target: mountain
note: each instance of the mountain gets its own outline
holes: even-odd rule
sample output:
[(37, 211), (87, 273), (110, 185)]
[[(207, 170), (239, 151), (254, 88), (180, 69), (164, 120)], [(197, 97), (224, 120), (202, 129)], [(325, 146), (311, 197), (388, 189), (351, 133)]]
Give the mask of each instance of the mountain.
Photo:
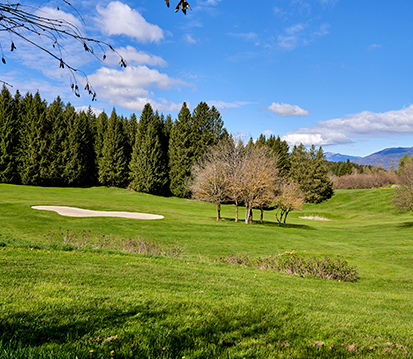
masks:
[(397, 169), (399, 159), (405, 155), (412, 156), (413, 154), (413, 147), (399, 147), (395, 148), (388, 148), (374, 153), (368, 156), (363, 157), (351, 156), (326, 152), (325, 156), (328, 161), (336, 162), (349, 160), (354, 163), (362, 165), (371, 165), (376, 166), (381, 165), (387, 168), (391, 165), (392, 160), (394, 160), (395, 169)]
[(325, 152), (326, 153), (324, 153), (326, 160), (333, 162), (344, 162), (348, 159), (353, 162), (356, 160), (362, 158), (359, 156), (355, 156), (345, 155), (338, 153)]
[(358, 164), (367, 165), (374, 165), (376, 166), (380, 164), (384, 165), (384, 168), (388, 168), (391, 164), (392, 160), (394, 160), (395, 169), (397, 169), (399, 159), (405, 155), (411, 156), (413, 153), (413, 147), (400, 147), (396, 148), (388, 148), (365, 157), (363, 157), (353, 161), (351, 161)]

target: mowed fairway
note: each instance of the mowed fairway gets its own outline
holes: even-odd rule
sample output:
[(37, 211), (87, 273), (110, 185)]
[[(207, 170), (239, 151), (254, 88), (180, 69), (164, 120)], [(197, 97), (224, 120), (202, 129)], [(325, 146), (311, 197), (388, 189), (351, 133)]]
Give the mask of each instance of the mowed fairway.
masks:
[[(215, 205), (183, 199), (158, 197), (113, 188), (46, 188), (23, 186), (0, 185), (0, 358), (284, 358), (407, 357), (413, 357), (413, 213), (396, 213), (391, 203), (392, 189), (337, 191), (333, 199), (319, 205), (305, 205), (302, 211), (290, 213), (287, 226), (277, 227), (273, 212), (265, 213), (263, 224), (244, 225), (241, 207), (241, 222), (234, 223), (234, 206), (226, 205), (222, 208), (223, 221), (215, 222)], [(282, 253), (293, 251), (319, 257), (340, 255), (359, 270), (360, 281), (353, 283), (297, 277), (271, 271), (220, 263), (214, 260), (230, 253), (246, 253), (253, 257)], [(70, 250), (50, 235), (61, 230), (76, 233), (89, 230), (92, 236), (104, 235), (119, 238), (139, 237), (165, 244), (179, 243), (187, 248), (180, 258), (140, 255), (105, 249)], [(30, 209), (35, 205), (72, 206), (89, 210), (130, 211), (163, 215), (163, 220), (140, 220), (116, 218), (66, 218), (53, 212)], [(300, 216), (321, 216), (332, 221), (301, 220)]]

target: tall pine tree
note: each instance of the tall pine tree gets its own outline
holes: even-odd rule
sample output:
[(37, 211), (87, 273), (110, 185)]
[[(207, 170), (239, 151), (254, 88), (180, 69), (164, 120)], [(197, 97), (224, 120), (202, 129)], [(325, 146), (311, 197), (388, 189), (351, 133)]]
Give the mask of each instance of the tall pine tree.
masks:
[(90, 184), (92, 183), (92, 174), (94, 161), (93, 154), (93, 139), (91, 135), (90, 123), (87, 114), (84, 112), (77, 114), (69, 102), (64, 109), (63, 113), (67, 127), (67, 137), (64, 142), (64, 167), (62, 175), (65, 184), (72, 186), (80, 186)]
[(128, 178), (127, 163), (126, 156), (124, 152), (125, 142), (124, 130), (120, 119), (117, 115), (114, 108), (109, 119), (103, 142), (102, 153), (99, 159), (99, 181), (102, 185), (120, 187), (126, 185)]
[(332, 197), (333, 193), (332, 184), (328, 176), (328, 170), (325, 164), (325, 159), (323, 151), (321, 147), (317, 150), (314, 144), (308, 152), (301, 143), (299, 146), (294, 146), (291, 156), (291, 162), (290, 177), (299, 185), (302, 192), (304, 193), (306, 202), (313, 203), (319, 203)]
[(172, 194), (178, 197), (188, 197), (190, 193), (189, 189), (186, 185), (186, 181), (190, 173), (191, 168), (194, 162), (193, 149), (193, 145), (191, 139), (191, 114), (185, 102), (184, 102), (176, 120), (174, 121), (171, 132), (170, 137), (168, 154), (169, 160), (169, 166), (170, 170), (169, 174), (170, 184), (170, 190)]
[(18, 154), (17, 150), (19, 141), (19, 128), (18, 115), (19, 97), (13, 99), (8, 89), (4, 85), (0, 95), (0, 182), (7, 183), (18, 183), (18, 173), (17, 169), (18, 165)]
[(132, 183), (132, 188), (140, 192), (160, 195), (165, 193), (165, 186), (167, 182), (167, 175), (166, 156), (164, 152), (164, 146), (162, 145), (164, 124), (163, 119), (158, 113), (154, 113), (150, 104), (146, 104), (142, 112), (137, 128), (135, 143), (133, 148), (132, 157), (130, 164)]
[(22, 114), (20, 132), (20, 146), (19, 150), (20, 154), (19, 169), (22, 184), (37, 185), (43, 185), (47, 184), (49, 168), (49, 162), (48, 158), (50, 139), (49, 141), (50, 130), (46, 118), (46, 102), (42, 100), (38, 92), (33, 96), (29, 93), (21, 100), (21, 108)]

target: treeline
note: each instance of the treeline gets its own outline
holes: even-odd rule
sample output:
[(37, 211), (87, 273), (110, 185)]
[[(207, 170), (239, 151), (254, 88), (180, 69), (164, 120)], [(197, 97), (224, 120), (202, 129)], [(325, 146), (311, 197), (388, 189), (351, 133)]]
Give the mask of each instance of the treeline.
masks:
[(331, 162), (333, 161), (326, 161), (326, 165), (330, 174), (330, 175), (339, 177), (356, 173), (361, 174), (366, 173), (368, 174), (377, 171), (382, 170), (384, 173), (384, 170), (378, 167), (370, 165), (361, 165), (351, 162), (348, 158), (347, 161)]
[(24, 97), (17, 91), (14, 98), (5, 86), (0, 93), (0, 182), (7, 183), (46, 186), (81, 186), (100, 185), (122, 187), (130, 186), (137, 191), (161, 195), (190, 196), (186, 183), (193, 163), (204, 153), (205, 149), (228, 137), (220, 114), (215, 107), (210, 107), (203, 101), (191, 113), (184, 102), (177, 118), (174, 122), (169, 114), (166, 118), (153, 109), (150, 104), (146, 104), (139, 119), (133, 114), (128, 118), (117, 115), (114, 108), (109, 118), (105, 111), (96, 116), (90, 108), (86, 111), (77, 112), (70, 103), (64, 104), (59, 97), (49, 105), (41, 97), (39, 93), (33, 94), (27, 93)]

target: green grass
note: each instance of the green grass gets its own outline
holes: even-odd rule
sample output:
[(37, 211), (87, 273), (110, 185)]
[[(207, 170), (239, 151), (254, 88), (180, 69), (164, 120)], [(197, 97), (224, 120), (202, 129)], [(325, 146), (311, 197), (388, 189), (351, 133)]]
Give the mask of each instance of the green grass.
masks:
[[(119, 189), (97, 188), (43, 188), (24, 186), (0, 185), (0, 358), (183, 358), (330, 358), (399, 356), (408, 358), (413, 350), (412, 322), (413, 318), (413, 256), (412, 213), (395, 211), (391, 204), (391, 189), (337, 191), (330, 201), (317, 205), (305, 205), (302, 211), (290, 214), (286, 227), (278, 227), (273, 212), (265, 213), (264, 224), (247, 225), (233, 222), (234, 207), (229, 205), (222, 207), (223, 221), (216, 223), (214, 205), (181, 199), (156, 197)], [(359, 270), (360, 282), (349, 283), (291, 276), (271, 271), (219, 263), (213, 259), (234, 252), (245, 252), (254, 257), (294, 251), (317, 256), (342, 256)], [(186, 246), (185, 256), (178, 258), (159, 257), (93, 249), (64, 251), (62, 246), (50, 246), (47, 233), (58, 233), (59, 228), (75, 231), (90, 230), (92, 234), (141, 237), (165, 244), (179, 243)], [(89, 209), (138, 211), (165, 215), (164, 220), (148, 221), (114, 218), (69, 218), (50, 212), (30, 209), (31, 205), (66, 205)], [(307, 215), (327, 217), (332, 221), (311, 221), (298, 218)], [(317, 341), (325, 342), (323, 347), (308, 344)]]

